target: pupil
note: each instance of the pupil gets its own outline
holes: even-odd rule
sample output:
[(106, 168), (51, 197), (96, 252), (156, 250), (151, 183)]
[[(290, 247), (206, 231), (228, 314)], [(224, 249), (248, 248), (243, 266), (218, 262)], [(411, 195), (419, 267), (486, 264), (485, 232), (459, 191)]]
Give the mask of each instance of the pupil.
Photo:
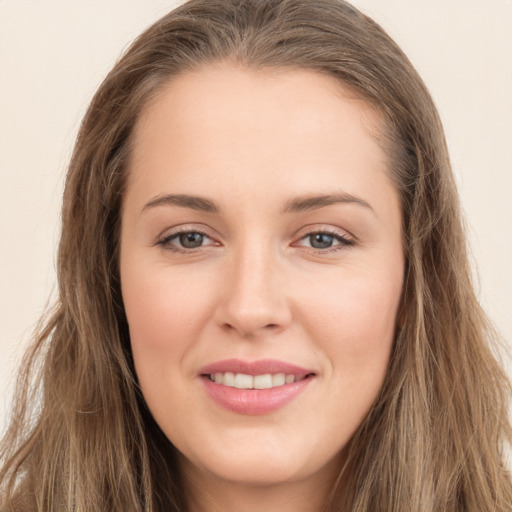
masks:
[(318, 234), (310, 235), (310, 242), (312, 247), (320, 249), (325, 248), (331, 247), (333, 242), (333, 237), (334, 236), (320, 233), (316, 233)]
[(180, 234), (179, 239), (181, 245), (185, 248), (196, 248), (201, 246), (204, 238), (202, 234), (190, 232), (191, 233), (184, 233)]

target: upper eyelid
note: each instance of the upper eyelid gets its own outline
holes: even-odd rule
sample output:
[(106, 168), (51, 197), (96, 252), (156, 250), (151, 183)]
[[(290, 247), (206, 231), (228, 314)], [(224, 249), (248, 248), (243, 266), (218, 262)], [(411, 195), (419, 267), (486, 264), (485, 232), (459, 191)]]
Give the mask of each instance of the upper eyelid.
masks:
[[(326, 249), (327, 250), (340, 246), (351, 246), (357, 243), (353, 238), (343, 235), (335, 233), (329, 232), (313, 231), (300, 237), (297, 241), (292, 244), (294, 245), (298, 245), (298, 243), (306, 239), (313, 234), (319, 233), (327, 235), (332, 237), (340, 243), (332, 246)], [(324, 249), (311, 248), (316, 251), (325, 252)]]
[[(214, 246), (218, 246), (219, 244), (216, 240), (203, 231), (195, 229), (179, 229), (166, 235), (159, 237), (153, 245), (156, 247), (160, 247), (164, 250), (179, 253), (189, 254), (196, 253), (207, 247)], [(178, 238), (182, 233), (197, 233), (213, 242), (213, 243), (197, 246), (199, 247), (189, 248), (185, 247), (180, 244), (171, 243), (171, 241)]]
[[(209, 245), (218, 245), (215, 239), (206, 233), (201, 230), (195, 229), (196, 230), (188, 229), (179, 229), (174, 231), (165, 233), (159, 236), (152, 245), (155, 247), (160, 247), (164, 249), (169, 250), (171, 246), (175, 246), (175, 250), (187, 252), (191, 251), (198, 250)], [(183, 233), (192, 233), (198, 233), (211, 240), (212, 240), (213, 244), (202, 245), (196, 248), (188, 248), (182, 247), (178, 244), (171, 243), (172, 240), (177, 238)]]
[(170, 238), (179, 235), (183, 233), (198, 233), (213, 239), (214, 237), (210, 232), (212, 231), (206, 227), (198, 227), (190, 225), (180, 225), (165, 229), (157, 238), (159, 240)]
[(352, 241), (357, 242), (358, 238), (352, 234), (352, 233), (345, 229), (333, 226), (328, 226), (319, 224), (315, 224), (302, 228), (295, 233), (294, 237), (299, 240), (305, 237), (315, 233), (321, 233), (352, 240)]

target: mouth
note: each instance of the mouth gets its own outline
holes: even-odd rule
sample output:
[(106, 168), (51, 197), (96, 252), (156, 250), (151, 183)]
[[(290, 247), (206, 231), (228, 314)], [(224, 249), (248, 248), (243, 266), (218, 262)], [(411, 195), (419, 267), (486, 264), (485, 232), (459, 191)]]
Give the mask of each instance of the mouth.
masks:
[(203, 374), (202, 377), (207, 378), (212, 382), (217, 384), (240, 389), (252, 389), (257, 390), (270, 389), (283, 386), (287, 384), (291, 384), (314, 376), (313, 372), (305, 375), (300, 375), (280, 373), (268, 373), (256, 375), (250, 375), (242, 373), (224, 372), (216, 372), (209, 374)]
[(316, 376), (316, 372), (276, 360), (262, 360), (250, 362), (234, 359), (216, 362), (202, 369), (199, 375), (203, 382), (208, 395), (218, 405), (232, 412), (248, 415), (254, 415), (270, 413), (283, 407), (297, 397), (307, 389)]

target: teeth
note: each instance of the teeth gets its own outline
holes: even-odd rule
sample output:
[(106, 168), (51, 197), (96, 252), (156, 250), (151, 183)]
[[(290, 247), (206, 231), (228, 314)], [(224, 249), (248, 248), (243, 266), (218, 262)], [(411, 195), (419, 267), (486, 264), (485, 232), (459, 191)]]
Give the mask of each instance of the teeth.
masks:
[(256, 389), (267, 389), (272, 387), (272, 375), (270, 374), (266, 374), (262, 375), (258, 375), (254, 377), (254, 383), (253, 387)]
[(235, 385), (235, 375), (234, 373), (226, 372), (223, 377), (223, 379), (222, 384), (223, 384), (230, 387), (234, 387)]
[(240, 389), (267, 389), (292, 383), (302, 378), (295, 378), (295, 375), (282, 373), (272, 374), (265, 374), (253, 376), (240, 373), (225, 372), (227, 373), (217, 373), (209, 375), (210, 380), (218, 384), (219, 384)]
[(284, 373), (280, 373), (278, 374), (274, 374), (272, 377), (272, 385), (273, 387), (285, 385), (286, 376)]
[(235, 383), (234, 387), (238, 388), (239, 389), (252, 389), (253, 387), (253, 377), (249, 375), (241, 374), (236, 374), (235, 379)]

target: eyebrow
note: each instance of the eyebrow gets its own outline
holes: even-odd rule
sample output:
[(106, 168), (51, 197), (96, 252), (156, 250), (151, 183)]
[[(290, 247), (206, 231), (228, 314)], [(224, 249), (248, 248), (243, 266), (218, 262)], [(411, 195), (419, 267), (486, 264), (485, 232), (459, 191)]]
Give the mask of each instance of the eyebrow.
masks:
[[(282, 213), (296, 213), (310, 211), (335, 204), (356, 204), (374, 211), (370, 204), (363, 199), (348, 193), (342, 192), (342, 193), (318, 195), (306, 195), (291, 199), (286, 204)], [(160, 206), (176, 206), (211, 213), (219, 213), (220, 209), (214, 201), (203, 197), (184, 194), (163, 194), (157, 196), (144, 205), (141, 214), (148, 209)]]
[(375, 212), (368, 202), (361, 198), (348, 193), (343, 192), (341, 193), (323, 195), (306, 195), (298, 197), (288, 201), (282, 213), (295, 213), (315, 210), (324, 207), (339, 203), (346, 204), (355, 204), (367, 208), (373, 212)]
[(142, 212), (146, 211), (147, 209), (162, 206), (177, 206), (191, 209), (211, 213), (218, 213), (221, 209), (212, 201), (205, 198), (183, 194), (166, 194), (162, 195), (159, 195), (151, 200), (143, 207)]

